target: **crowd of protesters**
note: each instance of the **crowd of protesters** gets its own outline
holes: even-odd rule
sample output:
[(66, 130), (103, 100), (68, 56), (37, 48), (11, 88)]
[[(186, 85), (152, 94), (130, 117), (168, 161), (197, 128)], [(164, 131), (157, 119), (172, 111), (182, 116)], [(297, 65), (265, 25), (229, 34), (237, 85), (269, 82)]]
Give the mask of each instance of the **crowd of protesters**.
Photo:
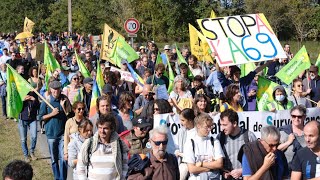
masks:
[[(67, 168), (73, 168), (73, 179), (166, 179), (171, 180), (197, 179), (201, 180), (214, 179), (266, 179), (307, 179), (320, 177), (320, 124), (315, 121), (303, 124), (308, 112), (306, 108), (319, 107), (320, 95), (320, 80), (318, 67), (314, 65), (295, 79), (291, 85), (284, 84), (274, 75), (294, 57), (288, 44), (283, 45), (287, 55), (287, 59), (276, 59), (257, 64), (257, 68), (242, 78), (239, 66), (221, 67), (216, 62), (212, 63), (200, 61), (192, 54), (186, 45), (179, 50), (188, 64), (178, 64), (176, 46), (165, 45), (163, 49), (151, 40), (144, 44), (132, 44), (140, 58), (130, 64), (143, 79), (144, 85), (127, 81), (119, 71), (111, 71), (112, 63), (100, 59), (100, 45), (93, 45), (89, 38), (83, 35), (63, 33), (58, 35), (52, 33), (46, 34), (41, 33), (24, 40), (15, 40), (12, 34), (1, 35), (2, 55), (0, 59), (0, 92), (3, 116), (8, 119), (6, 112), (6, 63), (11, 66), (35, 88), (54, 108), (50, 107), (31, 91), (23, 101), (23, 108), (17, 120), (24, 160), (28, 162), (37, 160), (35, 153), (38, 129), (46, 136), (50, 154), (53, 174), (55, 179), (67, 179)], [(278, 128), (271, 126), (266, 126), (261, 129), (261, 138), (257, 139), (253, 132), (239, 127), (240, 120), (237, 112), (257, 111), (258, 74), (280, 84), (273, 89), (273, 100), (267, 104), (264, 110), (274, 112), (281, 110), (290, 110), (292, 124)], [(36, 61), (31, 52), (36, 44), (47, 42), (53, 55), (62, 68), (56, 69), (50, 77), (48, 89), (45, 84), (46, 68), (41, 62)], [(173, 154), (168, 152), (168, 126), (154, 126), (153, 114), (178, 114), (181, 126), (175, 146)], [(97, 100), (97, 114), (89, 119), (94, 79), (97, 73), (97, 63), (99, 59), (105, 83), (100, 96)], [(166, 74), (169, 62), (175, 75), (173, 91), (168, 94), (168, 99), (158, 98), (156, 89), (162, 85), (169, 86), (169, 80)], [(213, 126), (213, 115), (220, 113), (221, 132), (213, 137), (210, 132)], [(76, 50), (92, 76), (84, 78), (79, 69), (75, 55)], [(128, 71), (127, 62), (124, 58), (119, 68), (123, 71)], [(30, 131), (31, 141), (30, 151), (27, 145), (27, 131)], [(156, 63), (158, 52), (162, 58), (162, 63)], [(190, 70), (194, 77), (188, 76)], [(267, 72), (261, 73), (267, 67)]]

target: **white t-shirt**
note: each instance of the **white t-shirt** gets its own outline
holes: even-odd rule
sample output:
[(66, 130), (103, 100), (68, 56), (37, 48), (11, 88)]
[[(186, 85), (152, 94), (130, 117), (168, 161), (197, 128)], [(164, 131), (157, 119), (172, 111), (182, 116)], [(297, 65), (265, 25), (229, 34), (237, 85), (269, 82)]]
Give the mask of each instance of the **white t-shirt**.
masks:
[(11, 59), (11, 56), (8, 56), (4, 55), (0, 57), (0, 65), (6, 63), (7, 61), (7, 60)]
[[(213, 158), (213, 160), (217, 160), (225, 157), (219, 141), (215, 139), (214, 140), (214, 147), (212, 146), (210, 137), (201, 137), (197, 135), (193, 138), (194, 142), (194, 147), (193, 149), (192, 143), (190, 139), (188, 140), (187, 141), (184, 147), (184, 156), (183, 161), (187, 163), (196, 164), (194, 163), (202, 161), (205, 162), (211, 162)], [(210, 179), (219, 180), (220, 178), (220, 174), (218, 168), (217, 170), (213, 170), (209, 172), (205, 172), (198, 174), (190, 174), (189, 180), (205, 180)]]

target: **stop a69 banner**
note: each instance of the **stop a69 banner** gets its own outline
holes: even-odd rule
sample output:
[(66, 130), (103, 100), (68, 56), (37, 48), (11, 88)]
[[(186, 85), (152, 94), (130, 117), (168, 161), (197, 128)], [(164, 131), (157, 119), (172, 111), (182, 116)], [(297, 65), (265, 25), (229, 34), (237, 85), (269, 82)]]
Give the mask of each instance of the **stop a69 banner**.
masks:
[(233, 16), (212, 18), (200, 19), (197, 20), (203, 34), (206, 38), (211, 50), (216, 53), (216, 59), (220, 66), (227, 66), (252, 62), (256, 62), (270, 60), (274, 58), (286, 58), (286, 55), (279, 41), (273, 31), (264, 14), (260, 13), (261, 14), (252, 14)]

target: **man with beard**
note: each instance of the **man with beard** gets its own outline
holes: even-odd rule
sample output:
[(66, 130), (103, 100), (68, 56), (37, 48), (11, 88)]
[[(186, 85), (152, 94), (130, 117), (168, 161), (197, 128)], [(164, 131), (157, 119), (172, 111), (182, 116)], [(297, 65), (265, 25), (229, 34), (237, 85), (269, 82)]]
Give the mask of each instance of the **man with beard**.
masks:
[(167, 145), (168, 141), (168, 130), (166, 126), (160, 125), (149, 132), (149, 142), (151, 145), (151, 149), (150, 153), (146, 154), (149, 156), (150, 162), (149, 166), (148, 166), (143, 169), (144, 173), (137, 173), (129, 176), (128, 179), (146, 179), (169, 180), (178, 180), (180, 176), (177, 159), (175, 155), (167, 153), (166, 150)]

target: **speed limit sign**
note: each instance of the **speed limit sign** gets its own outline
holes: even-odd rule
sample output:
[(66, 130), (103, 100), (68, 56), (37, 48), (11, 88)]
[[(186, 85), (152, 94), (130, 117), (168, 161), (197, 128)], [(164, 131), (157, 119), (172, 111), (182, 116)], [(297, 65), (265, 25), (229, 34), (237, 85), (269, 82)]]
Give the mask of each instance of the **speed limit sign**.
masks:
[(138, 31), (140, 27), (140, 25), (138, 21), (139, 20), (137, 20), (134, 18), (130, 18), (126, 20), (124, 24), (124, 27), (127, 33), (132, 34), (136, 34)]

